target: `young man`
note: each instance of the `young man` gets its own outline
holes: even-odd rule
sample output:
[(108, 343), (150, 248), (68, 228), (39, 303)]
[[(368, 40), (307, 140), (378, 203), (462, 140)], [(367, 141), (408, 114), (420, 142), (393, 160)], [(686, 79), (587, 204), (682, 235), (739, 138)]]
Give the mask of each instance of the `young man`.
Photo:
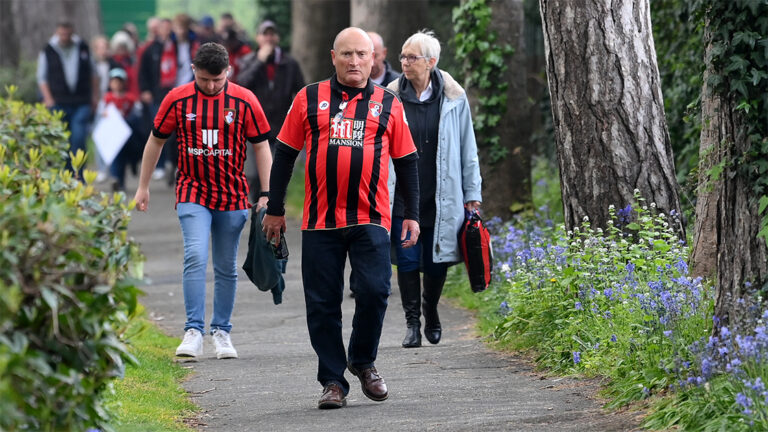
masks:
[[(305, 199), (302, 227), (302, 272), (310, 340), (319, 360), (317, 379), (323, 386), (323, 393), (318, 403), (320, 409), (344, 407), (350, 386), (343, 374), (347, 369), (360, 380), (363, 393), (373, 401), (382, 401), (388, 398), (388, 388), (374, 365), (389, 295), (391, 274), (389, 233), (390, 225), (389, 190), (387, 186), (389, 164), (392, 159), (407, 202), (402, 232), (396, 234), (407, 248), (412, 246), (418, 239), (418, 182), (416, 149), (406, 122), (402, 105), (392, 93), (369, 80), (374, 54), (371, 38), (360, 28), (347, 28), (337, 35), (331, 54), (336, 73), (332, 78), (306, 87), (297, 94), (278, 137), (268, 208), (262, 225), (268, 239), (279, 241), (280, 232), (285, 230), (284, 198), (295, 160), (301, 149), (306, 148)], [(356, 283), (355, 310), (347, 356), (342, 338), (341, 302), (343, 297), (344, 266), (348, 255)]]
[[(203, 353), (206, 283), (206, 271), (209, 236), (212, 240), (213, 267), (215, 272), (213, 315), (210, 326), (217, 358), (237, 358), (237, 353), (230, 340), (231, 325), (230, 320), (234, 306), (237, 277), (237, 251), (241, 232), (248, 216), (248, 186), (243, 171), (247, 144), (252, 142), (262, 185), (269, 185), (269, 172), (272, 160), (267, 138), (269, 126), (258, 100), (250, 91), (228, 81), (229, 65), (227, 50), (217, 43), (205, 43), (198, 51), (193, 60), (194, 81), (173, 89), (162, 101), (144, 152), (138, 189), (134, 198), (138, 211), (147, 211), (149, 202), (149, 182), (164, 143), (174, 130), (178, 135), (178, 170), (176, 186), (176, 204), (184, 241), (183, 291), (187, 318), (184, 339), (175, 352), (177, 356), (197, 358)], [(266, 206), (267, 192), (261, 191), (256, 209)]]

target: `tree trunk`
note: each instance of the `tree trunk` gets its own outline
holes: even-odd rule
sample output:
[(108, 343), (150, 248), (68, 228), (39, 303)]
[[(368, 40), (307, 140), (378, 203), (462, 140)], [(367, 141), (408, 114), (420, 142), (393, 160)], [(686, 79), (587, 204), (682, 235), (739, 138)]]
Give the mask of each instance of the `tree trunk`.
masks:
[[(680, 211), (674, 165), (664, 112), (655, 50), (651, 30), (649, 0), (615, 0), (611, 2), (588, 0), (574, 2), (570, 0), (541, 0), (540, 9), (543, 23), (547, 69), (559, 163), (565, 222), (568, 229), (578, 226), (587, 215), (595, 227), (606, 227), (609, 218), (608, 205), (623, 206), (633, 202), (634, 190), (664, 213)], [(683, 224), (677, 221), (673, 226), (681, 238), (685, 238)]]
[(388, 50), (387, 60), (396, 70), (400, 71), (400, 64), (398, 59), (403, 42), (410, 36), (424, 27), (427, 21), (428, 5), (428, 0), (351, 0), (351, 25), (362, 28), (367, 31), (374, 31), (381, 35)]
[[(693, 237), (693, 244), (690, 261), (691, 276), (711, 278), (716, 277), (718, 247), (721, 243), (718, 237), (717, 223), (718, 219), (718, 199), (722, 194), (722, 181), (709, 181), (709, 170), (724, 158), (723, 152), (724, 148), (718, 144), (726, 139), (725, 123), (717, 114), (722, 110), (731, 108), (722, 104), (720, 98), (715, 95), (706, 95), (712, 90), (707, 87), (708, 78), (714, 73), (712, 66), (708, 65), (704, 73), (703, 80), (702, 96), (702, 128), (700, 136), (699, 164), (698, 169), (698, 185), (696, 193), (695, 223)], [(705, 121), (711, 118), (715, 121)], [(707, 51), (712, 49), (708, 46)]]
[(15, 28), (15, 22), (16, 18), (13, 11), (13, 2), (6, 0), (0, 0), (0, 67), (6, 67), (17, 68), (20, 60), (19, 43), (19, 38)]
[[(716, 92), (708, 84), (707, 75), (718, 72), (708, 63), (702, 95), (702, 119), (700, 175), (697, 199), (694, 251), (692, 259), (696, 273), (706, 275), (717, 274), (715, 314), (721, 325), (737, 326), (749, 323), (756, 318), (763, 305), (759, 304), (756, 292), (761, 289), (768, 276), (768, 256), (765, 240), (757, 236), (760, 229), (761, 217), (758, 211), (758, 201), (753, 192), (751, 174), (741, 167), (739, 161), (750, 149), (751, 144), (747, 138), (748, 123), (737, 107), (738, 100)], [(707, 173), (710, 168), (725, 161), (721, 175), (711, 179)], [(708, 43), (704, 59), (711, 59), (712, 44)], [(709, 32), (705, 32), (706, 41), (711, 41)]]
[[(508, 84), (506, 110), (498, 125), (489, 132), (500, 137), (502, 146), (508, 150), (507, 156), (495, 162), (491, 162), (490, 148), (479, 144), (478, 148), (483, 182), (483, 211), (489, 216), (498, 216), (507, 221), (515, 213), (530, 207), (532, 201), (531, 188), (531, 158), (532, 152), (530, 120), (531, 105), (527, 96), (527, 70), (524, 34), (524, 0), (498, 0), (491, 3), (493, 17), (489, 29), (497, 34), (496, 44), (512, 46), (514, 53), (507, 61), (507, 68), (503, 76), (494, 78)], [(493, 96), (493, 92), (485, 91), (473, 87), (467, 88), (473, 112), (483, 110), (478, 101), (481, 96)]]
[(307, 83), (315, 82), (330, 77), (334, 71), (330, 53), (335, 37), (340, 31), (349, 26), (350, 10), (349, 1), (337, 0), (292, 0), (292, 42), (291, 53), (301, 65)]
[[(10, 2), (17, 36), (18, 50), (23, 60), (34, 61), (41, 50), (55, 31), (57, 23), (63, 20), (73, 23), (75, 33), (88, 42), (92, 37), (102, 33), (101, 14), (99, 1), (65, 0), (50, 1), (46, 0), (0, 0), (0, 4)], [(14, 43), (0, 39), (0, 49), (5, 57), (7, 47), (6, 43)], [(2, 7), (4, 12), (8, 5)]]

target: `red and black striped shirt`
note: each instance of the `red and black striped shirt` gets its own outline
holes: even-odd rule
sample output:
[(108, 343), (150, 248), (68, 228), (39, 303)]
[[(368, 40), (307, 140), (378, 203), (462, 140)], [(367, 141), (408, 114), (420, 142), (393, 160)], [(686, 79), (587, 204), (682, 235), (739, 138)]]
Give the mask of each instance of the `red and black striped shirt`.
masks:
[(297, 150), (306, 147), (307, 158), (305, 168), (305, 196), (302, 229), (332, 229), (361, 224), (378, 224), (389, 230), (391, 225), (388, 180), (390, 158), (398, 159), (416, 152), (401, 102), (392, 92), (369, 81), (367, 87), (351, 98), (334, 78), (307, 86), (297, 94), (278, 137), (279, 141)]
[(177, 132), (178, 168), (176, 187), (176, 203), (196, 203), (214, 210), (239, 210), (249, 208), (248, 185), (244, 172), (247, 141), (254, 143), (266, 140), (270, 128), (260, 104), (252, 92), (231, 82), (226, 82), (223, 91), (214, 96), (206, 95), (192, 82), (173, 89), (163, 100), (154, 122), (153, 134), (159, 138), (168, 138), (173, 131)]

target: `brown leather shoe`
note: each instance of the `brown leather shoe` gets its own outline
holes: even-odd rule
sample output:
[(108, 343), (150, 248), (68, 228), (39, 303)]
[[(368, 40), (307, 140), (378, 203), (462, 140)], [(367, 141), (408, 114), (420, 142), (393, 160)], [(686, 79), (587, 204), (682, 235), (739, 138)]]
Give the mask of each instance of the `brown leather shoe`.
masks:
[(388, 397), (388, 392), (386, 384), (383, 378), (378, 373), (375, 367), (364, 369), (359, 371), (351, 365), (348, 365), (348, 370), (360, 380), (363, 393), (370, 399), (376, 401), (385, 401)]
[(332, 383), (325, 386), (321, 397), (318, 402), (318, 409), (334, 409), (346, 406), (347, 402), (342, 389), (339, 385)]

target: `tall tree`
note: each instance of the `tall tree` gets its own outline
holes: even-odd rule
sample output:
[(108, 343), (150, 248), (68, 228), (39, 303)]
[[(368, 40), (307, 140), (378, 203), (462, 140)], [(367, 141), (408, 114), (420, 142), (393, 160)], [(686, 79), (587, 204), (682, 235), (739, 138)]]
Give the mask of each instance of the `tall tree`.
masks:
[(307, 82), (314, 82), (329, 77), (333, 71), (330, 52), (336, 35), (343, 29), (349, 26), (350, 12), (349, 0), (292, 0), (292, 15), (291, 52), (300, 64)]
[[(641, 195), (663, 212), (680, 211), (674, 165), (664, 112), (656, 54), (651, 31), (649, 0), (615, 0), (611, 2), (588, 0), (574, 2), (570, 0), (540, 0), (540, 9), (543, 22), (548, 81), (551, 98), (566, 226), (573, 229), (588, 215), (594, 226), (605, 227), (609, 219), (608, 205), (622, 206), (633, 201), (634, 190), (638, 189)], [(681, 238), (685, 238), (682, 222), (674, 226)]]
[(527, 90), (527, 69), (524, 34), (524, 0), (464, 0), (454, 15), (457, 31), (457, 44), (460, 55), (464, 55), (464, 73), (466, 87), (474, 115), (483, 184), (483, 209), (487, 214), (508, 219), (516, 212), (528, 208), (531, 202), (531, 158), (532, 150), (530, 120), (531, 105), (528, 101)]
[(768, 85), (766, 42), (768, 38), (768, 6), (765, 2), (704, 0), (698, 2), (705, 21), (705, 59), (706, 67), (702, 97), (702, 124), (700, 162), (700, 184), (693, 261), (694, 269), (703, 274), (717, 274), (715, 315), (723, 325), (738, 326), (747, 323), (758, 316), (766, 301), (765, 292), (768, 279), (768, 256), (766, 244), (768, 221), (761, 217), (760, 210), (768, 205)]
[[(351, 0), (351, 25), (362, 28), (367, 31), (375, 31), (381, 35), (388, 49), (387, 60), (396, 70), (400, 70), (398, 58), (402, 44), (407, 38), (417, 31), (425, 27), (427, 22), (428, 0)], [(407, 10), (407, 14), (402, 12)]]

